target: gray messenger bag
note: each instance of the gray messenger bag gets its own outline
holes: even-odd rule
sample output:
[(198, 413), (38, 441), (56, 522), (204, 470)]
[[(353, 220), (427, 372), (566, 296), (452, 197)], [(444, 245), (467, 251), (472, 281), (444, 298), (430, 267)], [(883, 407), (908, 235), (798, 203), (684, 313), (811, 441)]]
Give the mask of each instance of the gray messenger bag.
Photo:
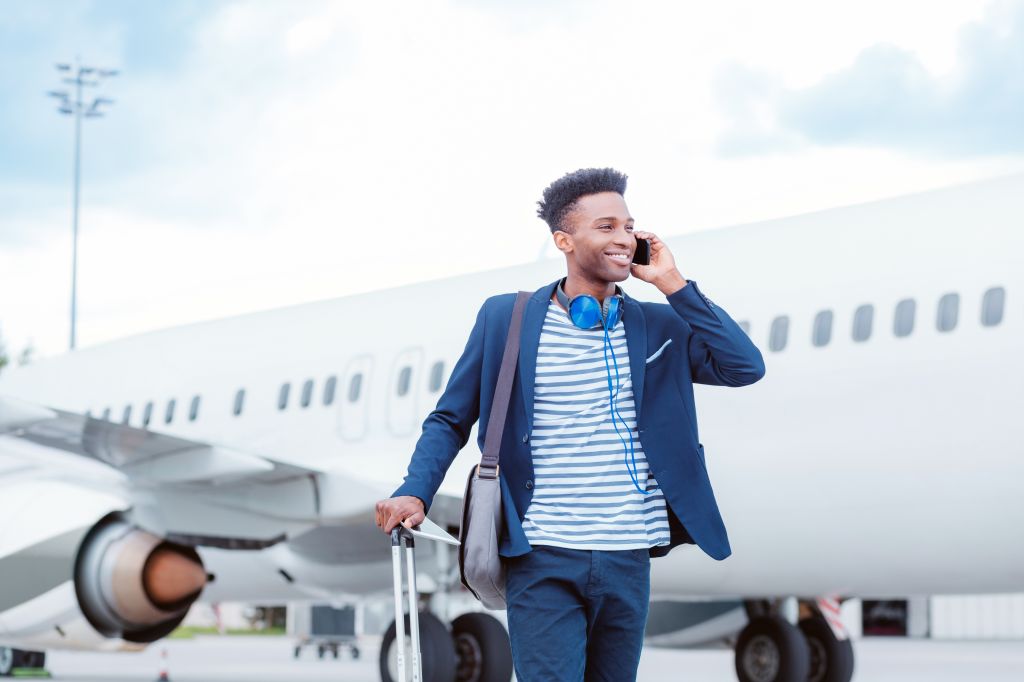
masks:
[(502, 503), (499, 476), (499, 454), (518, 357), (523, 313), (531, 292), (519, 291), (515, 302), (495, 392), (488, 421), (481, 463), (470, 473), (464, 494), (460, 532), (459, 559), (461, 581), (486, 608), (497, 610), (506, 609), (505, 570), (498, 552), (502, 525)]

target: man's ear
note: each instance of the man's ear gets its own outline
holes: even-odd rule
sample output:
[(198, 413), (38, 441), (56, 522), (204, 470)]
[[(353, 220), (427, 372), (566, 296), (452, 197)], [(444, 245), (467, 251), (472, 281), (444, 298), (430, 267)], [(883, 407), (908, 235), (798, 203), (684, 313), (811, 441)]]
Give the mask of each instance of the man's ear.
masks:
[(553, 234), (553, 239), (556, 247), (562, 252), (566, 254), (570, 253), (575, 249), (571, 235), (561, 230), (556, 230)]

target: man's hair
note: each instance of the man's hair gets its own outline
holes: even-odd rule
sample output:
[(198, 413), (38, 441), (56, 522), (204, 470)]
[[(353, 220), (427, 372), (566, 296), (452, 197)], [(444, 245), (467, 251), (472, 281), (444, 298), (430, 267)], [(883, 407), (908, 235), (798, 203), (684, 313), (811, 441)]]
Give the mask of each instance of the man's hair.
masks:
[(567, 223), (566, 218), (576, 207), (577, 200), (584, 196), (604, 192), (615, 192), (624, 196), (627, 180), (626, 175), (612, 168), (587, 168), (574, 171), (563, 176), (549, 185), (543, 192), (543, 199), (537, 202), (539, 207), (537, 211), (538, 216), (547, 223), (552, 233), (560, 230), (571, 233), (572, 229)]

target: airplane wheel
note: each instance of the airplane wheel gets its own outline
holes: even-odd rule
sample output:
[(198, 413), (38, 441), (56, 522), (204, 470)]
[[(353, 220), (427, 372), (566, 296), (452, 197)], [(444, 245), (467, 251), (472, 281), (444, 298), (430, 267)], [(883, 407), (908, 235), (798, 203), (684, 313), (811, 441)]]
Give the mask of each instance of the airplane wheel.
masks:
[(10, 676), (14, 668), (16, 667), (15, 662), (16, 655), (20, 659), (19, 651), (9, 647), (0, 647), (0, 677), (5, 677)]
[(835, 635), (825, 619), (820, 615), (800, 620), (799, 627), (810, 647), (810, 671), (807, 682), (848, 682), (852, 679), (854, 667), (854, 654), (851, 639), (839, 640)]
[[(419, 624), (423, 678), (422, 682), (450, 682), (455, 678), (456, 662), (455, 646), (451, 635), (445, 626), (439, 619), (429, 612), (419, 612)], [(398, 680), (397, 664), (396, 627), (393, 621), (382, 639), (379, 660), (379, 665), (382, 682), (407, 682)], [(411, 641), (408, 615), (405, 615), (405, 630), (406, 634), (405, 651), (406, 671), (408, 679), (412, 680), (412, 666)]]
[(512, 678), (513, 666), (509, 637), (504, 627), (496, 618), (484, 613), (466, 613), (452, 621), (452, 634), (458, 660), (455, 678), (456, 682), (508, 682)]
[(740, 682), (805, 682), (808, 677), (810, 662), (809, 646), (800, 629), (783, 619), (775, 616), (753, 618), (741, 632), (735, 648), (735, 668)]

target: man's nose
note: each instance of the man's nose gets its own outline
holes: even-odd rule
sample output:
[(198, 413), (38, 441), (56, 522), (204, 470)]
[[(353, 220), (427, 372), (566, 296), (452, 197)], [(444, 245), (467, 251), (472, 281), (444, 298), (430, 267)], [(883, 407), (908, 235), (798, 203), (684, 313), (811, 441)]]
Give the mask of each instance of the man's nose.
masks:
[(635, 240), (631, 232), (623, 230), (614, 234), (614, 244), (625, 249), (631, 249)]

